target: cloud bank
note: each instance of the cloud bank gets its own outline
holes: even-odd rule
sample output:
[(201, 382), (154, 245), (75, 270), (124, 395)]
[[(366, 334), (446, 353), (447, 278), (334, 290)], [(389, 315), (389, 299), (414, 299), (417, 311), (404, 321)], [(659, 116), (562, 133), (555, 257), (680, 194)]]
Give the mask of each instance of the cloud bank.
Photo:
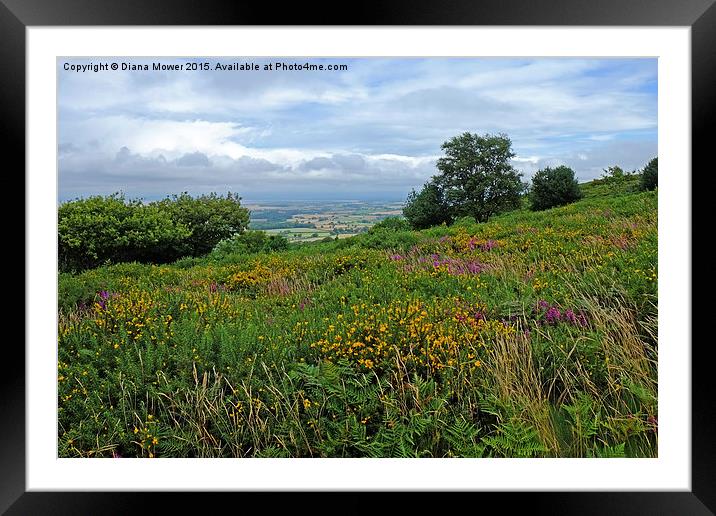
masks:
[[(65, 71), (58, 61), (59, 171), (60, 199), (122, 191), (133, 197), (156, 198), (179, 192), (236, 191), (246, 199), (401, 199), (436, 173), (435, 161), (441, 154), (440, 144), (463, 131), (509, 134), (517, 155), (513, 163), (528, 178), (541, 167), (565, 164), (573, 168), (582, 182), (600, 176), (603, 169), (616, 164), (627, 170), (638, 169), (657, 154), (657, 65), (655, 59), (585, 59), (363, 58), (359, 59), (310, 59), (309, 63), (348, 64), (348, 70), (327, 72), (213, 71), (127, 71), (84, 73)], [(188, 60), (162, 59), (162, 64), (182, 64)], [(74, 59), (70, 64), (88, 64), (92, 59)], [(133, 64), (151, 63), (158, 60), (132, 59)], [(274, 60), (246, 59), (262, 65)]]

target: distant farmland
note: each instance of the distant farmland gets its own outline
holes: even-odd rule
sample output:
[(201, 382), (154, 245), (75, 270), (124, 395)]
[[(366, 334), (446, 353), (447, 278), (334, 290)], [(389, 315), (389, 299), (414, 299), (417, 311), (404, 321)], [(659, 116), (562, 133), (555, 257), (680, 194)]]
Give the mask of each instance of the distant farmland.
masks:
[(246, 203), (251, 212), (251, 229), (263, 230), (270, 234), (280, 234), (292, 242), (304, 242), (320, 240), (326, 238), (344, 238), (362, 233), (378, 222), (390, 216), (401, 216), (403, 202), (327, 202), (298, 201), (283, 203)]

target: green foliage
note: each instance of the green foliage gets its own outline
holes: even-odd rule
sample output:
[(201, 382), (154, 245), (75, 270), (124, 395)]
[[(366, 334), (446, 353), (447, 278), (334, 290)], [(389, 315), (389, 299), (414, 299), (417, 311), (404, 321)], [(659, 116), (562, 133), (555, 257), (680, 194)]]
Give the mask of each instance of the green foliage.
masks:
[(482, 457), (485, 453), (485, 446), (480, 439), (481, 429), (474, 423), (466, 419), (464, 415), (457, 415), (448, 425), (445, 431), (445, 438), (452, 454), (456, 456), (465, 457)]
[(214, 193), (199, 196), (194, 198), (186, 193), (176, 195), (159, 202), (160, 206), (177, 222), (186, 226), (192, 231), (186, 242), (187, 249), (185, 255), (199, 256), (210, 252), (217, 243), (245, 230), (249, 223), (249, 211), (241, 206), (239, 196), (230, 192), (225, 196), (219, 196)]
[(590, 456), (597, 458), (623, 458), (627, 457), (625, 449), (625, 443), (620, 443), (620, 444), (611, 446), (607, 445), (597, 446), (590, 451)]
[[(410, 232), (396, 219), (351, 239), (292, 246), (280, 252), (247, 252), (264, 248), (269, 237), (248, 232), (224, 245), (240, 248), (239, 254), (217, 252), (168, 264), (121, 263), (59, 276), (58, 331), (58, 452), (61, 457), (370, 457), (652, 457), (658, 452), (657, 347), (657, 192), (623, 193), (619, 195), (596, 195), (543, 213), (517, 209), (480, 224), (467, 215), (451, 225)], [(540, 300), (559, 313), (558, 320), (548, 321)]]
[(575, 447), (575, 455), (579, 456), (584, 450), (592, 448), (594, 443), (598, 436), (601, 422), (601, 414), (593, 399), (588, 395), (584, 393), (580, 393), (576, 400), (571, 404), (566, 404), (561, 407), (567, 414), (567, 420), (573, 434), (572, 441)]
[(595, 179), (587, 183), (580, 184), (580, 188), (585, 198), (604, 197), (612, 197), (620, 195), (631, 194), (639, 191), (639, 183), (641, 176), (636, 174), (628, 174), (623, 176), (622, 180), (616, 183), (608, 178)]
[(536, 457), (543, 455), (548, 451), (541, 442), (538, 433), (535, 428), (523, 421), (518, 419), (511, 419), (498, 425), (496, 434), (485, 437), (482, 440), (483, 444), (487, 446), (489, 456), (525, 458)]
[(553, 207), (560, 206), (574, 202), (584, 197), (575, 178), (575, 173), (571, 168), (564, 166), (559, 166), (555, 168), (548, 167), (537, 172), (532, 179), (532, 185), (530, 193), (531, 203), (531, 210), (538, 211), (548, 209)]
[(521, 181), (521, 175), (510, 163), (510, 159), (515, 155), (511, 148), (511, 141), (505, 134), (495, 135), (486, 134), (482, 136), (466, 132), (445, 142), (441, 147), (446, 155), (438, 159), (436, 166), (440, 172), (417, 193), (413, 190), (409, 195), (403, 213), (414, 229), (423, 229), (444, 223), (450, 224), (454, 220), (461, 217), (469, 216), (480, 222), (485, 222), (493, 215), (520, 208), (523, 202), (522, 194), (526, 187)]
[[(602, 177), (600, 180), (601, 182), (611, 186), (616, 189), (618, 189), (626, 184), (638, 179), (636, 171), (628, 172), (624, 171), (621, 167), (615, 165), (604, 169)], [(634, 189), (630, 189), (630, 191), (635, 191)]]
[(211, 253), (212, 257), (221, 258), (233, 255), (238, 255), (256, 253), (262, 253), (282, 251), (288, 249), (289, 243), (287, 239), (281, 235), (268, 235), (265, 231), (249, 230), (219, 242), (214, 248)]
[(428, 182), (423, 186), (422, 190), (417, 194), (414, 189), (408, 196), (405, 207), (403, 209), (403, 214), (413, 228), (418, 229), (423, 229), (444, 223), (450, 223), (452, 219), (440, 188), (433, 182)]
[(161, 201), (145, 204), (138, 200), (126, 200), (123, 194), (116, 193), (105, 197), (97, 196), (65, 202), (58, 208), (58, 255), (60, 271), (79, 271), (105, 263), (129, 262), (133, 261), (161, 263), (172, 261), (184, 256), (198, 256), (206, 253), (222, 239), (243, 231), (249, 220), (248, 210), (240, 206), (239, 197), (230, 193), (225, 198), (212, 194), (193, 198), (186, 194)]
[(453, 228), (457, 229), (462, 228), (468, 229), (469, 228), (474, 228), (477, 223), (474, 217), (470, 216), (462, 216), (455, 220), (453, 224)]
[(414, 232), (410, 230), (410, 225), (406, 219), (395, 217), (389, 217), (370, 228), (367, 232), (358, 235), (351, 238), (339, 240), (336, 247), (342, 249), (351, 248), (397, 250), (402, 250), (411, 247), (420, 241), (419, 236)]
[(511, 141), (505, 134), (495, 135), (487, 134), (483, 136), (466, 132), (445, 142), (442, 146), (445, 156), (437, 160), (437, 167), (440, 173), (433, 180), (442, 194), (451, 218), (468, 215), (473, 217), (479, 222), (486, 222), (490, 216), (520, 207), (523, 188), (520, 175), (509, 162), (515, 155), (511, 148)]
[(137, 200), (126, 201), (122, 194), (114, 194), (106, 197), (97, 196), (65, 203), (60, 206), (58, 212), (58, 245), (59, 265), (61, 270), (79, 270), (96, 266), (107, 261), (147, 261), (176, 259), (183, 248), (183, 244), (191, 234), (191, 229), (181, 222), (172, 219), (170, 215), (155, 205), (145, 205)]
[(411, 231), (380, 231), (378, 232), (367, 232), (349, 239), (345, 239), (337, 241), (337, 247), (341, 249), (352, 248), (372, 249), (393, 250), (405, 250), (417, 244), (421, 240), (420, 236)]
[(371, 227), (368, 231), (369, 233), (386, 232), (386, 231), (390, 232), (409, 231), (411, 227), (410, 223), (405, 218), (397, 217), (387, 217)]
[(644, 191), (653, 190), (657, 188), (658, 184), (658, 157), (656, 157), (649, 161), (649, 162), (644, 168), (641, 175), (640, 190)]

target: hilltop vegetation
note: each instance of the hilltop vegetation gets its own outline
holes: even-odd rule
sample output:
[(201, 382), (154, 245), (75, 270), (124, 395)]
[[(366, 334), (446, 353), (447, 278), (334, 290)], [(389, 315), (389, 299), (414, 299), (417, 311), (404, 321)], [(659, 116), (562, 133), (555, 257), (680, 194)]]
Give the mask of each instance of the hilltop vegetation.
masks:
[[(573, 170), (567, 166), (547, 167), (537, 171), (529, 184), (522, 182), (522, 174), (515, 169), (510, 160), (515, 157), (510, 138), (505, 134), (493, 135), (489, 134), (481, 135), (465, 132), (444, 142), (441, 147), (445, 155), (437, 160), (436, 165), (438, 172), (427, 181), (419, 193), (411, 190), (402, 213), (414, 229), (423, 229), (444, 223), (449, 224), (462, 217), (468, 216), (479, 222), (486, 222), (493, 216), (526, 206), (535, 211), (566, 205), (582, 198), (585, 194), (577, 181)], [(651, 191), (657, 187), (658, 159), (654, 158), (644, 168), (641, 173), (634, 172), (627, 173), (618, 166), (611, 166), (604, 170), (604, 176), (586, 187), (594, 194), (602, 193), (615, 194), (630, 191)], [(605, 185), (595, 192), (593, 187), (598, 184)]]
[(199, 256), (208, 253), (222, 240), (243, 232), (249, 224), (249, 211), (240, 205), (240, 196), (230, 193), (224, 197), (214, 194), (192, 197), (186, 193), (146, 204), (139, 199), (126, 199), (123, 194), (117, 193), (106, 197), (98, 196), (75, 200), (61, 204), (58, 210), (58, 261), (60, 271), (78, 271), (103, 264), (134, 261), (158, 263), (170, 262), (184, 256)]
[(120, 456), (125, 457), (366, 457), (389, 456), (454, 457), (655, 457), (657, 446), (657, 193), (638, 191), (639, 176), (620, 180), (602, 179), (582, 188), (585, 198), (572, 204), (535, 213), (522, 208), (479, 223), (468, 217), (420, 231), (411, 230), (404, 221), (389, 219), (356, 237), (277, 250), (269, 240), (254, 236), (203, 257), (187, 258), (168, 264), (122, 263), (59, 276), (59, 456), (66, 457)]

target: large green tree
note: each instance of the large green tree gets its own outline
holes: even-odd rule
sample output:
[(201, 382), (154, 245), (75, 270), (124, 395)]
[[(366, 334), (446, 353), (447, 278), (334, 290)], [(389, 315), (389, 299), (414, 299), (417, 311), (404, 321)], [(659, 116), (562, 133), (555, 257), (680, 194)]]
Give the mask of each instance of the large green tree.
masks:
[(440, 191), (450, 217), (454, 219), (463, 216), (472, 216), (479, 222), (486, 222), (492, 215), (520, 207), (524, 186), (521, 180), (521, 175), (509, 162), (515, 155), (511, 147), (511, 140), (504, 134), (492, 135), (488, 134), (480, 135), (466, 132), (445, 142), (441, 147), (445, 154), (436, 164), (439, 174), (434, 177), (434, 183)]

